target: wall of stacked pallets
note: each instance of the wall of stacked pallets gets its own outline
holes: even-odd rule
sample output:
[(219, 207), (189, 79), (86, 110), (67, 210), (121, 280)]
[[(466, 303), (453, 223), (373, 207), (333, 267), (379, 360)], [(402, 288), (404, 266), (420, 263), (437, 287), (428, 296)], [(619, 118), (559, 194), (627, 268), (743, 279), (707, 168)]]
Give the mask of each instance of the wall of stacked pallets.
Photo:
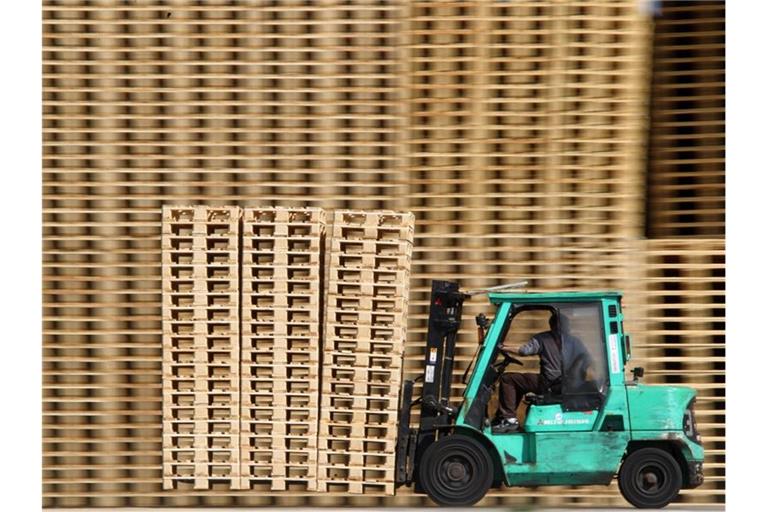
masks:
[(228, 485), (232, 489), (240, 489), (240, 374), (239, 259), (240, 209), (236, 207), (167, 207), (163, 209), (163, 465), (163, 489), (191, 488), (210, 489), (215, 483)]
[[(648, 176), (644, 172), (648, 61), (653, 46), (647, 16), (634, 0), (556, 2), (459, 1), (251, 2), (95, 3), (73, 0), (44, 3), (44, 175), (43, 489), (46, 506), (115, 506), (304, 504), (303, 491), (246, 493), (227, 488), (163, 490), (161, 206), (167, 204), (316, 206), (328, 209), (388, 209), (413, 211), (416, 216), (405, 375), (412, 378), (419, 370), (430, 279), (452, 277), (468, 288), (528, 278), (531, 289), (629, 287), (634, 271), (645, 284), (647, 254), (633, 244), (642, 233), (669, 238), (687, 234), (722, 235), (709, 230), (722, 210), (723, 185), (706, 186), (689, 229), (679, 230), (680, 215), (659, 232), (648, 229), (645, 212), (665, 214), (688, 188), (685, 181), (664, 188), (652, 185), (664, 167), (677, 174), (668, 157), (702, 168), (697, 183), (717, 170), (723, 132), (709, 116), (722, 107), (707, 103), (725, 63), (718, 55), (696, 60), (704, 78), (689, 83), (698, 111), (661, 144), (652, 141)], [(675, 380), (675, 372), (708, 393), (720, 393), (720, 335), (695, 333), (688, 319), (655, 329), (651, 339), (672, 338), (678, 330), (701, 343), (656, 348), (652, 378)], [(724, 502), (723, 459), (724, 405), (718, 394), (706, 425), (707, 487), (686, 493), (684, 500), (692, 505)], [(521, 489), (488, 497), (484, 504), (591, 505), (621, 502), (614, 487), (593, 489)], [(700, 45), (701, 56), (721, 29), (703, 27), (683, 43), (672, 35), (689, 29), (685, 19), (673, 14), (656, 19), (655, 70), (669, 69), (683, 58), (672, 55), (662, 69), (660, 46)], [(677, 241), (663, 250), (698, 255), (684, 266), (708, 268), (719, 250), (712, 239)], [(357, 498), (331, 492), (312, 498), (316, 504), (422, 504), (423, 497)], [(471, 317), (488, 308), (475, 300), (467, 308), (456, 371), (468, 363), (475, 345)], [(665, 301), (683, 304), (716, 290), (717, 280), (696, 279), (703, 289), (679, 288), (669, 276)], [(723, 14), (718, 2), (678, 2), (674, 9), (714, 8), (701, 18), (721, 27)], [(676, 74), (654, 73), (654, 105), (663, 105), (659, 91), (673, 90)], [(630, 319), (650, 292), (638, 288), (627, 296)], [(689, 141), (702, 158), (674, 152), (679, 141)], [(663, 199), (643, 210), (644, 190)], [(688, 137), (686, 123), (697, 123), (697, 135)], [(670, 98), (671, 111), (689, 108)], [(712, 121), (710, 134), (695, 119)], [(654, 107), (651, 118), (666, 122)], [(634, 340), (645, 343), (638, 328)], [(660, 38), (662, 24), (670, 37)]]
[(394, 495), (395, 462), (394, 453), (397, 436), (397, 413), (406, 335), (410, 264), (413, 240), (414, 216), (408, 213), (338, 210), (334, 213), (329, 243), (328, 280), (325, 302), (325, 329), (323, 347), (323, 371), (320, 416), (318, 479), (320, 492), (337, 491), (359, 494), (381, 493)]
[(242, 399), (241, 456), (243, 489), (270, 490), (315, 490), (317, 485), (317, 431), (319, 398), (320, 344), (322, 272), (321, 250), (325, 231), (325, 212), (318, 208), (277, 208), (248, 208), (244, 209), (242, 260), (242, 354), (241, 365)]

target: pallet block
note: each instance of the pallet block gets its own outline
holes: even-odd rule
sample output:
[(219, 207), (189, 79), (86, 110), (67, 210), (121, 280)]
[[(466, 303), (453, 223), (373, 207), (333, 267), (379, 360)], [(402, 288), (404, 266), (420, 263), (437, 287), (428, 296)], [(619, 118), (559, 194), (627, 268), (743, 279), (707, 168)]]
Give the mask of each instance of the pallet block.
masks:
[(163, 489), (171, 490), (190, 483), (194, 489), (209, 489), (216, 482), (228, 483), (231, 490), (240, 488), (239, 437), (240, 392), (239, 371), (240, 360), (238, 291), (239, 287), (238, 257), (240, 208), (235, 207), (217, 207), (197, 206), (185, 207), (165, 206), (162, 213), (163, 359)]

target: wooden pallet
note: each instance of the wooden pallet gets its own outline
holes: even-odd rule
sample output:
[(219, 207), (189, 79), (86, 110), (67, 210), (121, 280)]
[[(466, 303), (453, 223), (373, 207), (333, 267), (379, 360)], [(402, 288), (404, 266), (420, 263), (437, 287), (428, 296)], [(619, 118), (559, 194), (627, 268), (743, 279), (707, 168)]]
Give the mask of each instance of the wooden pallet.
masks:
[(242, 281), (241, 440), (241, 468), (242, 488), (275, 491), (315, 490), (317, 483), (317, 432), (320, 370), (319, 361), (321, 306), (322, 249), (325, 235), (325, 212), (317, 208), (245, 208), (243, 222)]
[(212, 482), (227, 482), (232, 489), (240, 489), (239, 417), (240, 409), (239, 270), (238, 262), (240, 209), (236, 207), (185, 207), (165, 206), (162, 215), (163, 339), (163, 488), (170, 490), (190, 486), (195, 489), (209, 489)]

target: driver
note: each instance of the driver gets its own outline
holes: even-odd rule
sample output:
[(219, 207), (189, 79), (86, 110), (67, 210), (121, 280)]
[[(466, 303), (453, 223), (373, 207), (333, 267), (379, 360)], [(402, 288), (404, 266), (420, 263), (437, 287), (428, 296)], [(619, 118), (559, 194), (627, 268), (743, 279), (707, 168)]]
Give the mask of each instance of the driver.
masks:
[(516, 411), (523, 396), (530, 392), (542, 394), (548, 391), (558, 395), (561, 391), (562, 369), (561, 331), (567, 337), (568, 329), (567, 318), (561, 315), (561, 329), (558, 328), (558, 313), (552, 312), (549, 321), (550, 330), (536, 334), (524, 345), (507, 349), (502, 347), (506, 353), (523, 356), (540, 355), (540, 373), (505, 373), (500, 377), (499, 400), (499, 406), (496, 416), (491, 425), (493, 433), (507, 433), (516, 431), (520, 428)]

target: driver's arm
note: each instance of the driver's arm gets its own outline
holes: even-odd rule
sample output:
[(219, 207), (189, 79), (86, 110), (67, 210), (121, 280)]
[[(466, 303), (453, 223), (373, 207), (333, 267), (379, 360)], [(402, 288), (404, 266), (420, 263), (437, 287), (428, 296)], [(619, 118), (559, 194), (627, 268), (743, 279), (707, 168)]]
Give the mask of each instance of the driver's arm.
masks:
[(541, 350), (541, 345), (537, 338), (534, 335), (528, 342), (521, 346), (517, 347), (511, 347), (504, 351), (521, 356), (530, 356), (539, 354)]

